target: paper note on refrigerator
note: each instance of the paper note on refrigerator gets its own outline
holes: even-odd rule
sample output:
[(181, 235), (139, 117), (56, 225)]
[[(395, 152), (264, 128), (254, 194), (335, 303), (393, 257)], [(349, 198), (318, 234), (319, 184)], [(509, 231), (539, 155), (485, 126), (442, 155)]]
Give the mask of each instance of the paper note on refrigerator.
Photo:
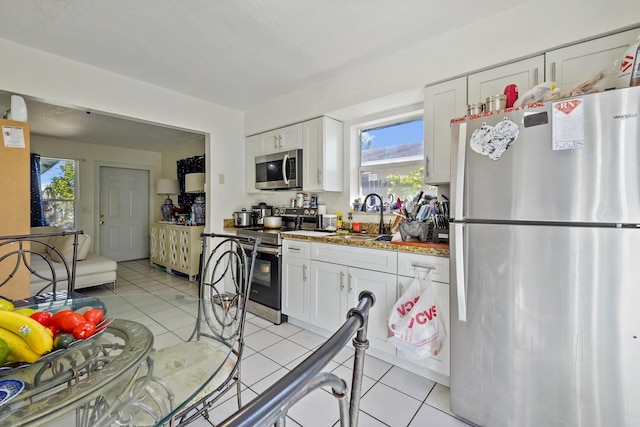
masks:
[(2, 130), (4, 145), (4, 147), (13, 148), (25, 148), (25, 142), (23, 128), (18, 126), (2, 126)]
[(582, 98), (575, 98), (569, 100), (556, 102), (552, 103), (552, 150), (563, 150), (580, 148), (584, 146), (585, 139), (584, 134), (584, 104)]

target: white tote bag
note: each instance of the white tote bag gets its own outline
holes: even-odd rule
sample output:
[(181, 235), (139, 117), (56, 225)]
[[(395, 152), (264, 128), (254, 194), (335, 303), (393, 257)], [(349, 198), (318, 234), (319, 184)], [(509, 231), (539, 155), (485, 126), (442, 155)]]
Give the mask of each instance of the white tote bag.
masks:
[(389, 342), (401, 350), (408, 360), (420, 360), (432, 356), (436, 356), (441, 350), (446, 334), (440, 311), (433, 294), (430, 274), (424, 279), (415, 278), (394, 306), (388, 321), (389, 335)]

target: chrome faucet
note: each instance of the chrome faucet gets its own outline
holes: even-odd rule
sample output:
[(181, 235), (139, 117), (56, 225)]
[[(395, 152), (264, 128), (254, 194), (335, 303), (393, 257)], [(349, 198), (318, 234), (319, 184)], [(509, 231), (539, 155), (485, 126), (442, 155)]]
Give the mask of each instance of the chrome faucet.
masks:
[(379, 233), (380, 235), (385, 234), (385, 228), (383, 215), (384, 209), (384, 202), (381, 196), (375, 193), (370, 193), (365, 196), (365, 197), (363, 201), (361, 211), (366, 213), (367, 209), (367, 200), (372, 196), (373, 196), (377, 197), (380, 201), (380, 216)]

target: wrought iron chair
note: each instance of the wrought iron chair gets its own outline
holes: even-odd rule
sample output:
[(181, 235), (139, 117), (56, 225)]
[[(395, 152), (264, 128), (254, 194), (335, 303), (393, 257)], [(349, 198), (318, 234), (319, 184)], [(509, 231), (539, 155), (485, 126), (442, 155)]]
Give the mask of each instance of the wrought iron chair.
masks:
[(180, 394), (191, 393), (193, 387), (185, 382), (200, 382), (199, 373), (211, 371), (206, 369), (198, 370), (198, 364), (220, 364), (221, 367), (214, 377), (170, 423), (177, 425), (187, 424), (200, 417), (208, 418), (208, 410), (231, 389), (236, 388), (238, 407), (242, 407), (241, 396), (241, 365), (244, 348), (244, 332), (248, 297), (252, 280), (256, 250), (256, 246), (260, 244), (260, 238), (252, 241), (253, 248), (251, 258), (235, 236), (202, 233), (203, 241), (199, 277), (199, 297), (197, 321), (194, 330), (186, 343), (179, 344), (181, 356), (178, 361), (175, 355), (175, 346), (159, 350), (152, 356), (154, 368), (154, 376), (164, 378), (163, 387), (171, 394), (175, 395), (175, 401), (182, 401), (189, 397)]
[[(76, 269), (78, 253), (78, 236), (83, 234), (83, 230), (66, 230), (58, 232), (23, 235), (0, 236), (0, 298), (7, 300), (13, 300), (2, 291), (8, 289), (8, 283), (19, 283), (20, 289), (16, 291), (13, 287), (13, 294), (29, 294), (30, 299), (15, 301), (20, 305), (29, 305), (50, 300), (65, 299), (74, 294)], [(72, 252), (62, 251), (51, 243), (51, 239), (58, 237), (72, 239)], [(43, 283), (36, 292), (32, 293), (30, 285), (32, 279)], [(34, 265), (34, 259), (40, 259), (44, 262), (37, 262), (38, 266)], [(56, 264), (63, 266), (56, 271)], [(62, 284), (66, 284), (62, 292), (60, 290)], [(23, 292), (24, 287), (29, 291)]]

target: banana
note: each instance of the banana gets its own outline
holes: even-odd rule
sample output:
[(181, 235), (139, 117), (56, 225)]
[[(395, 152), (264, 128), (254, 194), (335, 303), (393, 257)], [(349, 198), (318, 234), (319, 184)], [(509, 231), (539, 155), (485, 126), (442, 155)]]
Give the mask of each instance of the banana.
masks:
[(40, 355), (50, 351), (53, 346), (53, 338), (46, 328), (33, 319), (14, 312), (6, 311), (0, 311), (0, 328), (3, 328), (23, 338), (31, 349), (36, 353)]
[(11, 349), (8, 360), (11, 361), (16, 361), (33, 363), (39, 359), (40, 355), (33, 351), (29, 346), (26, 341), (19, 336), (3, 328), (0, 328), (0, 338), (6, 342)]

